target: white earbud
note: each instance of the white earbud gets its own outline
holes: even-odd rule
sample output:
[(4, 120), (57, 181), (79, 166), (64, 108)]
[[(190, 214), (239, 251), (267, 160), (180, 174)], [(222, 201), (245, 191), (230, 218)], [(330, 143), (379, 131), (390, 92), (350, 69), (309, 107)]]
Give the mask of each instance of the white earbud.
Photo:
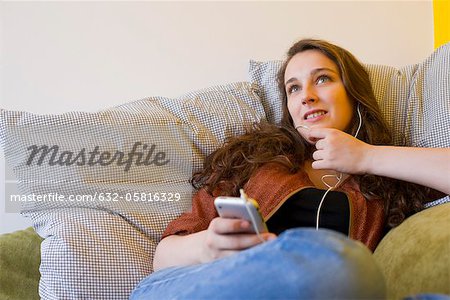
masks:
[(298, 128), (310, 129), (311, 128), (305, 125), (299, 125), (295, 127), (296, 131)]

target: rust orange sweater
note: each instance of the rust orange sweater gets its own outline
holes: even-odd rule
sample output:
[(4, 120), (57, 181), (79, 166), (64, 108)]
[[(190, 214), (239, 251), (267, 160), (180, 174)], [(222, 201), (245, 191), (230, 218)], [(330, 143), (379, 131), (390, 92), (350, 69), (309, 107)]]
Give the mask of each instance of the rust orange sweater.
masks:
[[(244, 187), (245, 191), (249, 197), (253, 198), (258, 202), (263, 218), (267, 221), (288, 198), (302, 189), (309, 188), (314, 186), (306, 173), (302, 170), (292, 174), (284, 167), (275, 163), (269, 163), (260, 168), (250, 179)], [(357, 184), (350, 176), (335, 190), (343, 192), (347, 195), (350, 205), (350, 220), (349, 237), (360, 241), (373, 251), (379, 242), (382, 236), (385, 220), (382, 200), (366, 200), (361, 193)], [(194, 196), (192, 206), (192, 211), (183, 214), (178, 218), (170, 223), (163, 234), (163, 238), (173, 234), (182, 235), (190, 234), (207, 229), (211, 220), (218, 216), (214, 206), (214, 201), (215, 197), (220, 196), (220, 191), (211, 195), (201, 188)]]

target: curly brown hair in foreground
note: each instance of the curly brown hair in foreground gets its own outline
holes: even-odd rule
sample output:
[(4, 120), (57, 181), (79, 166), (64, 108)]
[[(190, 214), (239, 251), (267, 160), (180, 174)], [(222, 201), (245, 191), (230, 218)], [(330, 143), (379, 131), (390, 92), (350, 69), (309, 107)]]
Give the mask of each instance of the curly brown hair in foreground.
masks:
[[(206, 158), (203, 170), (194, 174), (191, 182), (195, 188), (205, 188), (210, 194), (219, 187), (223, 195), (235, 196), (239, 195), (239, 190), (249, 179), (255, 170), (265, 163), (274, 162), (282, 164), (292, 172), (296, 172), (303, 167), (305, 161), (312, 158), (315, 147), (303, 139), (294, 128), (292, 119), (287, 108), (287, 100), (284, 82), (284, 74), (287, 66), (292, 57), (301, 52), (309, 50), (320, 51), (336, 64), (347, 93), (353, 104), (353, 115), (356, 116), (356, 109), (358, 102), (363, 120), (358, 137), (362, 141), (375, 145), (392, 145), (392, 137), (389, 129), (382, 115), (373, 92), (368, 74), (360, 62), (347, 50), (322, 40), (304, 39), (294, 44), (287, 52), (287, 57), (279, 71), (277, 81), (283, 100), (282, 104), (283, 116), (280, 124), (269, 124), (264, 122), (249, 128), (244, 135), (228, 139), (224, 145)], [(358, 182), (362, 193), (368, 199), (382, 198), (385, 202), (385, 209), (388, 226), (393, 227), (398, 225), (408, 216), (422, 209), (424, 203), (428, 198), (429, 189), (413, 184), (388, 178), (366, 174), (354, 176)], [(354, 135), (357, 129), (359, 122), (358, 118), (353, 118), (347, 133)]]

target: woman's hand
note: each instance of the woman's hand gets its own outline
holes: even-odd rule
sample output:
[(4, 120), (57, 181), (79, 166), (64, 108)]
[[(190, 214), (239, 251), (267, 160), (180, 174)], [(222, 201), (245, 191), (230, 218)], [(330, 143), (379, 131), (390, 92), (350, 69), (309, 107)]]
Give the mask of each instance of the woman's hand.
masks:
[[(256, 234), (251, 232), (251, 225), (248, 221), (240, 219), (234, 219), (218, 217), (212, 220), (204, 235), (202, 262), (207, 262), (230, 255), (259, 244), (263, 242)], [(261, 238), (266, 241), (276, 238), (276, 235), (272, 233), (262, 233)]]
[[(244, 220), (223, 218), (218, 217), (212, 220), (206, 230), (201, 231), (187, 235), (171, 235), (161, 240), (156, 249), (153, 264), (154, 270), (156, 271), (164, 268), (176, 266), (184, 266), (207, 262), (233, 254), (261, 243), (263, 242), (257, 235), (251, 232), (251, 226), (249, 222)], [(276, 238), (276, 235), (271, 233), (264, 233), (260, 235), (264, 241)]]
[(361, 141), (346, 133), (336, 129), (326, 128), (311, 128), (308, 133), (310, 140), (316, 141), (315, 145), (317, 150), (313, 154), (314, 161), (311, 166), (315, 169), (330, 169), (344, 173), (351, 174), (360, 174), (367, 173), (370, 163), (370, 155), (367, 154), (372, 150), (372, 146)]
[(389, 177), (407, 181), (423, 185), (437, 190), (450, 195), (450, 148), (421, 148), (411, 147), (377, 146), (367, 144), (341, 131), (335, 129), (321, 128), (311, 128), (307, 134), (310, 141), (316, 141), (315, 145), (317, 149), (313, 154), (314, 161), (311, 166), (315, 169), (330, 169), (349, 174), (370, 174)]

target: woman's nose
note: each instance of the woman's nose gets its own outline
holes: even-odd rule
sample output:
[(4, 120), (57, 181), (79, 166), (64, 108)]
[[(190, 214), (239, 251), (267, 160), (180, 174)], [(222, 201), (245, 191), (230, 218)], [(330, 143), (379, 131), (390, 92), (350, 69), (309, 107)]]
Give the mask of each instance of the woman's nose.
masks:
[(302, 99), (302, 104), (304, 105), (314, 103), (316, 100), (314, 98), (310, 97), (306, 97)]
[(317, 101), (317, 97), (312, 88), (310, 87), (304, 87), (303, 91), (302, 89), (303, 94), (301, 96), (301, 101), (303, 105), (311, 104)]

